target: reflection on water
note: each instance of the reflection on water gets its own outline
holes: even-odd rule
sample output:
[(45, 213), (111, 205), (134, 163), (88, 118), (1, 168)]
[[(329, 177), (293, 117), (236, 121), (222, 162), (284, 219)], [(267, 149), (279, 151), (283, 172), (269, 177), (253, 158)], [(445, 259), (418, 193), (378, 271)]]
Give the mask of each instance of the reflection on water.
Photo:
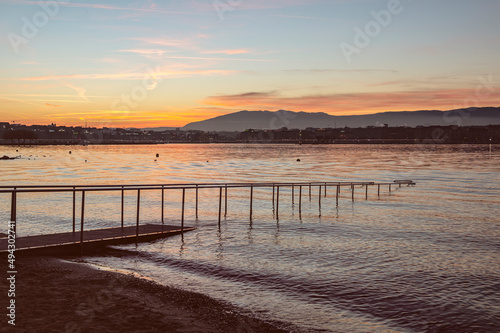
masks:
[[(367, 201), (363, 190), (356, 189), (356, 201), (352, 203), (350, 190), (342, 189), (338, 207), (335, 201), (335, 188), (329, 188), (319, 207), (318, 188), (314, 188), (310, 197), (306, 186), (302, 192), (302, 208), (298, 210), (299, 190), (280, 188), (279, 221), (272, 200), (272, 189), (254, 189), (253, 219), (249, 221), (249, 189), (228, 189), (228, 214), (218, 228), (218, 189), (200, 190), (199, 219), (194, 216), (194, 192), (186, 191), (186, 224), (198, 227), (196, 231), (184, 235), (184, 243), (179, 236), (144, 244), (119, 247), (131, 251), (131, 256), (92, 258), (87, 260), (121, 269), (137, 271), (159, 282), (207, 294), (242, 307), (255, 316), (282, 320), (295, 324), (303, 331), (384, 332), (440, 331), (445, 332), (491, 332), (500, 330), (500, 304), (498, 295), (500, 276), (500, 176), (500, 147), (494, 147), (491, 155), (486, 146), (382, 145), (364, 146), (344, 145), (165, 145), (161, 146), (110, 146), (21, 148), (22, 160), (2, 161), (0, 179), (2, 184), (114, 184), (195, 182), (292, 181), (389, 181), (396, 179), (412, 179), (418, 183), (414, 188), (396, 188), (390, 194), (385, 187), (378, 198), (375, 187), (369, 189)], [(20, 195), (18, 229), (23, 235), (71, 229), (71, 194), (57, 194), (48, 198), (38, 195)], [(95, 227), (111, 225), (120, 221), (120, 195), (109, 194), (88, 194), (89, 222)], [(141, 195), (141, 221), (159, 221), (161, 193), (144, 191)], [(166, 191), (166, 223), (179, 223), (181, 191)], [(126, 224), (134, 224), (135, 194), (126, 194)], [(0, 218), (4, 221), (9, 217), (9, 197), (0, 195)], [(12, 154), (12, 148), (4, 148), (4, 154)]]

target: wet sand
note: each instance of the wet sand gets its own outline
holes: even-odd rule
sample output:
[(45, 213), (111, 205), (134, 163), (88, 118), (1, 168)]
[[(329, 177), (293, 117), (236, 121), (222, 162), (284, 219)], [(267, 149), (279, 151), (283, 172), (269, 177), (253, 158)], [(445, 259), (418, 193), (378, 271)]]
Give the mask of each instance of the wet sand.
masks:
[[(144, 278), (101, 269), (84, 264), (47, 257), (21, 257), (16, 259), (17, 276), (16, 285), (16, 313), (15, 328), (7, 323), (7, 280), (2, 278), (2, 308), (4, 312), (0, 330), (8, 332), (171, 332), (287, 332), (293, 330), (279, 323), (269, 323), (241, 314), (241, 310), (203, 295), (156, 284)], [(281, 330), (278, 326), (286, 328)]]

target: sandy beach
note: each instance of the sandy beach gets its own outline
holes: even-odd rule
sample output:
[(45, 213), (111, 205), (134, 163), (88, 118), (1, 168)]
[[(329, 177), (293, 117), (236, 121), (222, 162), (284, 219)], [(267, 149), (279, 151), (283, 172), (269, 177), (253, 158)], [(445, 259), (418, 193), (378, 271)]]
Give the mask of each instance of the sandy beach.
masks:
[[(278, 323), (267, 323), (242, 314), (235, 307), (215, 300), (203, 295), (159, 285), (144, 278), (94, 267), (87, 264), (74, 262), (77, 258), (23, 257), (16, 259), (17, 270), (16, 293), (16, 313), (15, 328), (7, 323), (5, 313), (1, 331), (10, 332), (154, 332), (288, 332), (290, 328), (280, 329)], [(2, 279), (2, 291), (9, 290), (6, 279)], [(8, 297), (2, 297), (2, 308), (6, 311)]]

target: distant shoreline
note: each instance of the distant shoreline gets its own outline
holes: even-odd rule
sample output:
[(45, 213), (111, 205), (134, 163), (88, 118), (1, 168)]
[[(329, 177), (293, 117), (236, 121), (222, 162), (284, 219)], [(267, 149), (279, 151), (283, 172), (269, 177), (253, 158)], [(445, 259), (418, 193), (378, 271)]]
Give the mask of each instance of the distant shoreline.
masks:
[(253, 143), (284, 144), (411, 144), (429, 143), (440, 144), (477, 144), (500, 143), (500, 125), (476, 126), (431, 126), (403, 127), (373, 126), (354, 128), (312, 128), (300, 129), (283, 127), (279, 129), (248, 129), (244, 131), (220, 132), (186, 131), (182, 130), (166, 131), (150, 131), (102, 128), (74, 128), (62, 126), (28, 126), (20, 125), (12, 126), (6, 123), (0, 129), (0, 145), (128, 145), (132, 144), (141, 145), (186, 143), (200, 143), (204, 144), (217, 143), (242, 144)]
[(485, 144), (491, 144), (495, 145), (500, 144), (500, 142), (478, 141), (480, 142), (441, 142), (429, 139), (420, 141), (410, 140), (396, 140), (392, 141), (386, 140), (350, 140), (334, 142), (306, 142), (276, 141), (248, 141), (244, 142), (240, 141), (214, 142), (160, 142), (92, 142), (83, 144), (79, 143), (70, 143), (50, 142), (22, 144), (16, 143), (13, 144), (0, 142), (0, 146), (9, 147), (21, 147), (44, 146), (103, 146), (108, 145), (112, 146), (129, 145), (165, 145), (188, 144), (192, 145), (197, 144), (205, 145), (212, 144), (239, 144), (243, 145), (250, 144), (263, 144), (302, 145), (306, 146), (325, 145), (378, 145), (419, 145), (423, 144), (446, 145), (465, 145), (476, 144), (480, 145)]

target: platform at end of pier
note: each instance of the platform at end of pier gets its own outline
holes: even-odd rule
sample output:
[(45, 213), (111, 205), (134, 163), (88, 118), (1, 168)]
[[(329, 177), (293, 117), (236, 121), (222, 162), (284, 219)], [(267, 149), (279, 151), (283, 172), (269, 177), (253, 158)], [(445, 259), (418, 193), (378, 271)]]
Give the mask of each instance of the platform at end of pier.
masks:
[[(84, 250), (89, 250), (109, 245), (113, 245), (144, 242), (175, 235), (194, 230), (196, 228), (188, 227), (182, 228), (178, 226), (159, 224), (143, 224), (145, 225), (107, 228), (102, 229), (84, 230), (82, 236), (80, 231), (18, 237), (16, 240), (16, 253), (49, 253), (70, 254)], [(8, 239), (3, 237), (0, 241), (0, 253), (7, 252)]]

